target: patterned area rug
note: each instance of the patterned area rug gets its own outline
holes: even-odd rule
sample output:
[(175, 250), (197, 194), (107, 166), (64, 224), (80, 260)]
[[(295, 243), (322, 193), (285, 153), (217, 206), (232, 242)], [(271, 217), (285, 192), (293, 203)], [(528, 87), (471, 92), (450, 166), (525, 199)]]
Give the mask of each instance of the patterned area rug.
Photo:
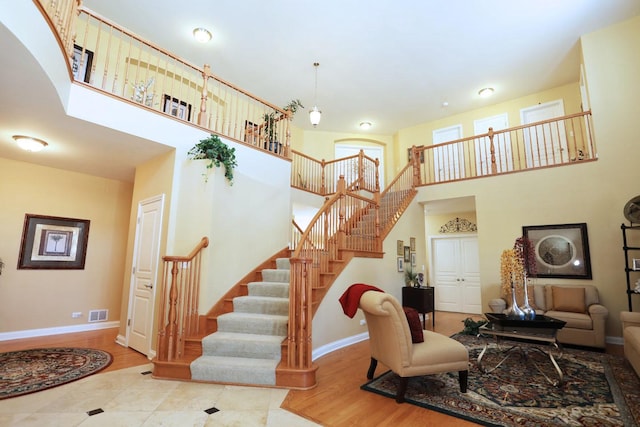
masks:
[(6, 399), (43, 390), (74, 381), (93, 374), (107, 367), (112, 361), (112, 356), (107, 352), (101, 350), (81, 348), (47, 348), (12, 352), (0, 353), (0, 399)]
[[(471, 362), (467, 394), (459, 393), (458, 372), (411, 378), (405, 398), (406, 402), (488, 426), (640, 426), (640, 380), (628, 363), (621, 357), (583, 350), (565, 348), (557, 362), (564, 375), (564, 382), (558, 387), (551, 385), (532, 363), (536, 363), (551, 380), (558, 378), (550, 359), (537, 351), (531, 351), (531, 344), (519, 343), (525, 351), (512, 353), (497, 369), (489, 373), (482, 373), (475, 362), (485, 343), (484, 338), (457, 334), (453, 336), (468, 348)], [(399, 379), (393, 372), (388, 372), (363, 385), (361, 389), (394, 398)], [(503, 358), (492, 342), (490, 349), (482, 359), (485, 367), (495, 366)]]

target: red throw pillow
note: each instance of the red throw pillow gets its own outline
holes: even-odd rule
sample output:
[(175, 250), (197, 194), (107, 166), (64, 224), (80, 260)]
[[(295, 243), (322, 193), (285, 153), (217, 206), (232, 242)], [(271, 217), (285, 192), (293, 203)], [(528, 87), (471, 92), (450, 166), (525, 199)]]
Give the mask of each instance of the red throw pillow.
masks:
[(416, 309), (408, 307), (403, 307), (408, 323), (410, 330), (412, 338), (412, 343), (419, 343), (424, 342), (424, 338), (422, 324), (420, 319), (419, 314)]

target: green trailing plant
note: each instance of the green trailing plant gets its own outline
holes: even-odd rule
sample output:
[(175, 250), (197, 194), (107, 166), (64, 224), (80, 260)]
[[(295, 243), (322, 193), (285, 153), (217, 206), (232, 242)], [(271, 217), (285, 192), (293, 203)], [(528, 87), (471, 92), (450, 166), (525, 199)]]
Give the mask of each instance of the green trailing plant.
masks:
[(188, 153), (189, 158), (194, 159), (205, 159), (209, 161), (206, 166), (209, 169), (223, 165), (225, 169), (225, 176), (231, 186), (233, 183), (233, 170), (237, 165), (237, 161), (235, 155), (235, 148), (230, 147), (221, 141), (217, 135), (212, 134), (209, 138), (203, 139), (191, 149)]
[(461, 332), (462, 334), (476, 336), (479, 334), (479, 328), (484, 325), (488, 323), (488, 321), (484, 319), (478, 320), (474, 320), (469, 317), (462, 321), (464, 325), (464, 329)]

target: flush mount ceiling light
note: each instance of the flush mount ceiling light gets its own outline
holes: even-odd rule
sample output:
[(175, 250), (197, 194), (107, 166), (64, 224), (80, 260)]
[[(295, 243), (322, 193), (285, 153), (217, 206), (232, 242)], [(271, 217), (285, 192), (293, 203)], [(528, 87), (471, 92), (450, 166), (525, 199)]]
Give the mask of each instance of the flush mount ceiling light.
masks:
[(314, 62), (313, 65), (315, 68), (315, 88), (314, 101), (314, 105), (313, 109), (309, 112), (309, 116), (311, 124), (315, 127), (318, 125), (321, 119), (321, 111), (317, 107), (317, 69), (319, 65), (319, 62)]
[(198, 42), (205, 43), (211, 40), (212, 36), (212, 35), (207, 29), (200, 27), (193, 30), (193, 35), (194, 37)]
[(18, 146), (24, 150), (32, 152), (37, 152), (43, 149), (48, 146), (48, 143), (39, 139), (27, 136), (19, 135), (14, 135), (13, 138), (16, 142)]
[(372, 124), (371, 122), (366, 121), (359, 123), (359, 127), (363, 130), (367, 130), (371, 128)]
[(478, 95), (484, 98), (490, 97), (494, 92), (494, 88), (490, 87), (488, 87), (481, 89), (478, 93)]

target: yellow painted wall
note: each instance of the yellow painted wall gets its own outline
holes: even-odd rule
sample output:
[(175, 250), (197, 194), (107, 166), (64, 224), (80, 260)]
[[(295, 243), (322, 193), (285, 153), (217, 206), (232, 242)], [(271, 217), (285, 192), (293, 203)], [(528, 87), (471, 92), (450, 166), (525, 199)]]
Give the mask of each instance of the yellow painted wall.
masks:
[[(6, 265), (0, 279), (0, 332), (28, 330), (87, 324), (89, 309), (109, 309), (108, 321), (119, 321), (122, 286), (123, 262), (128, 232), (128, 223), (132, 192), (132, 184), (118, 181), (0, 158), (0, 193), (4, 202), (0, 211), (0, 256)], [(26, 270), (17, 268), (24, 218), (26, 213), (41, 215), (77, 218), (90, 220), (90, 224), (85, 266), (84, 270)], [(82, 312), (82, 318), (71, 319), (71, 312)]]

